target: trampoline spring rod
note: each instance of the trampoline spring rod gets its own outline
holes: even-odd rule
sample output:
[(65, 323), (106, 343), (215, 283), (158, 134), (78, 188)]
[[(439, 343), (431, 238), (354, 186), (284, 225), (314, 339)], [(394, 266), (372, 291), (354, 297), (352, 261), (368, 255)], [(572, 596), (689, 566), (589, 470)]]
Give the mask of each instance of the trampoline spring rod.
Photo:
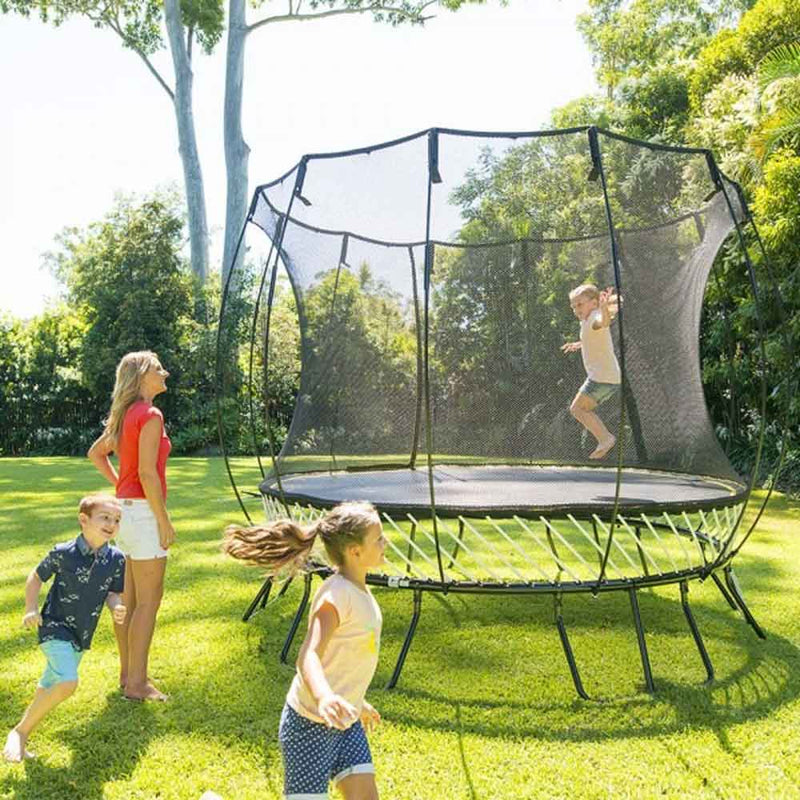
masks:
[(652, 556), (642, 540), (641, 531), (641, 527), (637, 524), (633, 530), (626, 519), (620, 515), (619, 518), (623, 526), (633, 538), (635, 542), (643, 569), (645, 575), (649, 575), (646, 559), (649, 560), (654, 569), (660, 574), (663, 574), (663, 571)]
[(646, 514), (642, 513), (641, 518), (645, 523), (648, 528), (658, 542), (665, 555), (672, 565), (674, 573), (679, 571), (676, 563), (671, 553), (667, 548), (662, 538), (658, 533), (656, 529), (650, 521)]
[(412, 549), (411, 544), (414, 540), (417, 528), (416, 523), (412, 523), (411, 529), (409, 535), (409, 543), (406, 555), (407, 565), (406, 569), (407, 573), (410, 573), (413, 553)]
[(454, 547), (450, 555), (450, 561), (446, 568), (446, 569), (450, 569), (454, 565), (463, 537), (465, 527), (464, 526), (463, 520), (459, 519), (459, 529), (458, 538)]
[(704, 565), (708, 564), (705, 552), (700, 541), (697, 536), (693, 526), (686, 512), (682, 512), (682, 516), (692, 537), (697, 545)]
[[(591, 546), (595, 549), (599, 557), (599, 567), (602, 567), (603, 550), (600, 545), (596, 522), (592, 519), (594, 538), (590, 537), (586, 531), (576, 518), (572, 514), (568, 514), (567, 517), (577, 529), (587, 540)], [(619, 579), (624, 577), (619, 569), (609, 555), (608, 564), (614, 571)]]
[(629, 564), (632, 569), (638, 570), (637, 566), (625, 549), (620, 543), (617, 538), (613, 537), (612, 532), (602, 521), (596, 514), (593, 516), (603, 533), (609, 537), (608, 544), (608, 552), (610, 557), (610, 544), (613, 543), (622, 554)]

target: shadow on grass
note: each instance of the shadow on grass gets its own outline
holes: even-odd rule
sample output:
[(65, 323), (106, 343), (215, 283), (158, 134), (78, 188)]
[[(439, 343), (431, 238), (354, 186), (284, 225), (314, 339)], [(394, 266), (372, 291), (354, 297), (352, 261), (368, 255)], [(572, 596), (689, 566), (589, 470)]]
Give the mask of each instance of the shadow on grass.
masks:
[[(399, 685), (394, 691), (380, 691), (390, 674), (410, 616), (399, 612), (397, 594), (380, 597), (384, 612), (383, 655), (372, 689), (387, 721), (423, 729), (469, 735), (506, 738), (533, 737), (558, 741), (593, 741), (673, 735), (689, 728), (712, 730), (724, 750), (730, 750), (729, 727), (768, 717), (800, 696), (800, 650), (793, 642), (771, 633), (766, 641), (758, 640), (742, 618), (722, 604), (693, 603), (694, 614), (718, 674), (711, 686), (704, 685), (702, 663), (678, 600), (644, 592), (640, 600), (657, 693), (652, 697), (641, 692), (642, 670), (626, 596), (608, 597), (605, 603), (589, 600), (571, 613), (568, 624), (577, 661), (592, 699), (587, 702), (576, 698), (548, 606), (515, 598), (495, 598), (493, 603), (467, 609), (462, 597), (437, 597), (439, 604), (424, 603), (420, 624)], [(278, 614), (274, 605), (250, 622), (262, 629), (258, 649), (264, 654), (266, 668), (274, 670), (299, 594), (293, 594)], [(554, 687), (554, 691), (533, 691), (529, 681), (542, 681)], [(292, 664), (306, 623), (302, 623), (288, 659)], [(628, 688), (618, 673), (610, 677), (608, 669), (623, 669)], [(506, 652), (497, 640), (511, 643)], [(284, 667), (288, 679), (292, 668)]]
[(27, 761), (9, 773), (0, 784), (0, 791), (10, 793), (17, 800), (41, 800), (45, 798), (58, 798), (62, 800), (103, 800), (105, 784), (131, 775), (156, 732), (159, 724), (150, 705), (125, 703), (116, 693), (109, 696), (101, 712), (92, 716), (83, 724), (78, 724), (64, 732), (63, 739), (74, 755), (68, 767), (50, 767), (42, 757)]

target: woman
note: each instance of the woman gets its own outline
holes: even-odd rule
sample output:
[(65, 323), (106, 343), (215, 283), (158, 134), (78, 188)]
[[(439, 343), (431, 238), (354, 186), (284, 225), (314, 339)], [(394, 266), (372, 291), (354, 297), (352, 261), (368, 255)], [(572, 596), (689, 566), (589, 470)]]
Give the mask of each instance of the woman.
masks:
[[(167, 490), (165, 468), (171, 445), (164, 428), (163, 415), (153, 404), (154, 397), (165, 391), (168, 374), (154, 352), (143, 351), (126, 354), (118, 364), (110, 411), (103, 433), (89, 449), (88, 458), (114, 487), (123, 507), (117, 543), (126, 556), (125, 587), (122, 597), (128, 612), (125, 624), (114, 626), (120, 657), (120, 684), (126, 699), (163, 701), (168, 698), (148, 678), (148, 655), (163, 591), (167, 551), (174, 541), (175, 532), (166, 509)], [(118, 474), (108, 457), (115, 452), (120, 463)]]

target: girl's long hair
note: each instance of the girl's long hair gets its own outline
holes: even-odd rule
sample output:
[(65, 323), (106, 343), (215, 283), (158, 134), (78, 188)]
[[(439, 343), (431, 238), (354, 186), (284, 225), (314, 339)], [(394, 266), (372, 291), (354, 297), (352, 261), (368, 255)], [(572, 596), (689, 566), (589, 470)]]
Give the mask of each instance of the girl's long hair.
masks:
[(335, 507), (313, 524), (305, 527), (289, 520), (279, 520), (267, 524), (250, 527), (231, 525), (226, 528), (221, 549), (232, 557), (265, 568), (270, 575), (279, 572), (290, 574), (305, 568), (317, 537), (321, 538), (329, 559), (337, 566), (343, 565), (346, 550), (348, 546), (362, 543), (369, 527), (380, 523), (379, 515), (372, 504), (364, 502), (346, 502)]
[(109, 414), (105, 424), (103, 435), (111, 441), (116, 448), (126, 413), (129, 407), (140, 398), (140, 389), (144, 377), (150, 369), (159, 363), (157, 355), (150, 351), (137, 351), (126, 354), (120, 361), (116, 369), (116, 377)]

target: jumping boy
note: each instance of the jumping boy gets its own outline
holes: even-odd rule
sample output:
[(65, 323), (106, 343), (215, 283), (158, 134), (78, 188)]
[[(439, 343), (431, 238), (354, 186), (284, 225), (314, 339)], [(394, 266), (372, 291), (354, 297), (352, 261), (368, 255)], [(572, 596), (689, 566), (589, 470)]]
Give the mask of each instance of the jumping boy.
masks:
[[(16, 762), (34, 755), (25, 747), (31, 732), (46, 715), (74, 692), (78, 681), (78, 667), (84, 652), (89, 649), (104, 601), (108, 606), (117, 625), (124, 622), (127, 611), (120, 598), (124, 585), (125, 562), (123, 553), (108, 543), (118, 531), (121, 509), (117, 499), (104, 495), (90, 495), (82, 499), (79, 506), (80, 533), (75, 539), (55, 546), (27, 578), (25, 590), (26, 610), (23, 619), (24, 627), (37, 628), (40, 646), (48, 662), (32, 701), (20, 721), (8, 734), (3, 753), (6, 760)], [(38, 608), (38, 598), (42, 584), (55, 576), (40, 614)]]
[(590, 454), (589, 459), (603, 459), (615, 445), (617, 439), (608, 430), (599, 416), (595, 413), (595, 409), (618, 391), (621, 381), (620, 368), (615, 355), (609, 326), (618, 309), (618, 299), (612, 288), (600, 291), (593, 284), (582, 284), (571, 291), (569, 297), (571, 308), (580, 323), (580, 341), (565, 343), (560, 349), (565, 353), (572, 353), (580, 349), (587, 378), (578, 391), (569, 407), (571, 415), (597, 439), (597, 448)]

